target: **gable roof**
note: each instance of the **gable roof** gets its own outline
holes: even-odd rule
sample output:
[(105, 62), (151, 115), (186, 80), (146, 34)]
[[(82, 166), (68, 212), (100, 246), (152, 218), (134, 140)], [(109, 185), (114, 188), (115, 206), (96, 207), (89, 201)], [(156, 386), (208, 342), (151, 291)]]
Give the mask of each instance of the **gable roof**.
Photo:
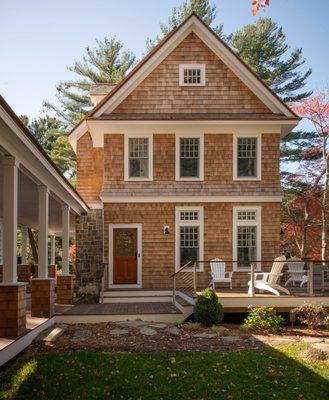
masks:
[(297, 121), (300, 119), (255, 73), (206, 23), (195, 13), (193, 12), (187, 19), (174, 29), (151, 50), (114, 88), (111, 92), (106, 95), (70, 132), (71, 139), (76, 135), (85, 131), (87, 127), (85, 121), (91, 118), (96, 119), (100, 117), (106, 110), (107, 115), (128, 96), (150, 72), (152, 72), (163, 60), (189, 33), (194, 32), (235, 74), (239, 78), (249, 87), (256, 96), (268, 106), (273, 113), (281, 115), (283, 119), (292, 119)]

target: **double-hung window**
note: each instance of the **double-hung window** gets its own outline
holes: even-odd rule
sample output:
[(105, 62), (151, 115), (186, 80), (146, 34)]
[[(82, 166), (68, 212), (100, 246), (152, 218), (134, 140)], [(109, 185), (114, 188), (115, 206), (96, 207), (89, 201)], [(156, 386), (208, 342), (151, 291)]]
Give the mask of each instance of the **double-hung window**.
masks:
[(256, 180), (260, 179), (261, 157), (261, 141), (261, 136), (236, 136), (234, 143), (234, 178), (238, 180)]
[[(238, 269), (242, 270), (250, 268), (250, 263), (253, 261), (259, 261), (261, 257), (261, 207), (234, 207), (233, 214), (233, 256), (234, 260), (239, 262), (233, 266)], [(256, 268), (259, 263), (255, 263)]]
[(152, 180), (152, 137), (125, 137), (125, 180)]
[(177, 137), (176, 144), (176, 180), (203, 180), (203, 136), (193, 137), (185, 136), (183, 137)]
[[(175, 237), (176, 245), (176, 269), (178, 269), (190, 261), (202, 260), (203, 256), (203, 207), (176, 207), (176, 239)], [(202, 271), (202, 265), (198, 267)]]

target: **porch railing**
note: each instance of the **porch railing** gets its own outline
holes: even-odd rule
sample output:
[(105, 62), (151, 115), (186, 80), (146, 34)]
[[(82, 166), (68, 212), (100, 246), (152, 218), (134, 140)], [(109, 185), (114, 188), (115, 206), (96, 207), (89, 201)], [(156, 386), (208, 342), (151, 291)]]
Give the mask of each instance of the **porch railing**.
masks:
[(104, 301), (104, 293), (106, 289), (108, 281), (108, 271), (107, 264), (103, 264), (103, 273), (101, 279), (101, 286), (100, 297), (100, 301), (103, 305)]
[[(329, 296), (329, 260), (322, 261), (307, 259), (298, 260), (292, 259), (284, 260), (284, 265), (280, 273), (278, 274), (276, 284), (284, 288), (288, 289), (291, 295), (302, 296)], [(260, 293), (255, 291), (255, 281), (261, 279), (263, 275), (271, 273), (274, 261), (275, 260), (254, 260), (250, 261), (224, 260), (227, 273), (232, 271), (232, 290), (223, 283), (216, 284), (219, 290), (234, 292), (247, 293), (252, 297)], [(211, 280), (210, 267), (210, 260), (199, 260), (195, 261), (191, 260), (170, 276), (172, 280), (173, 294), (173, 302), (175, 303), (178, 290), (191, 291), (196, 292), (209, 286)], [(282, 291), (281, 295), (286, 295)], [(265, 291), (263, 293), (271, 294)], [(304, 263), (301, 267), (300, 263)]]
[(177, 290), (179, 289), (190, 290), (196, 293), (197, 287), (197, 261), (190, 260), (178, 270), (168, 277), (173, 280), (173, 302), (175, 305)]

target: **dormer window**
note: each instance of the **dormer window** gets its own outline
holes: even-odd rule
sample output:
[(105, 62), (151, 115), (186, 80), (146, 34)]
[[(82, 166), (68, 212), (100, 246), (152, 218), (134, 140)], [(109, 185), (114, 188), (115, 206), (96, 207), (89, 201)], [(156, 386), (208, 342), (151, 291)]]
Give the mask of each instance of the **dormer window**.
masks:
[(179, 82), (180, 86), (204, 86), (205, 84), (205, 65), (203, 64), (180, 64), (179, 69)]

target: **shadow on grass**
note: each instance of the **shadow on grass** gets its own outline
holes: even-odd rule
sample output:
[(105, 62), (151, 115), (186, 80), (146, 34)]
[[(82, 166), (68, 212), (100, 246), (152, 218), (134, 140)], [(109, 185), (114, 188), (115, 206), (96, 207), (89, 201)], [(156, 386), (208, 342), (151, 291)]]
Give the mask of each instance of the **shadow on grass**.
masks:
[(306, 347), (302, 346), (285, 346), (278, 349), (267, 347), (224, 353), (188, 353), (184, 352), (168, 353), (64, 353), (52, 352), (29, 355), (18, 360), (0, 375), (0, 399), (141, 399), (146, 400), (163, 399), (168, 400), (199, 399), (267, 399), (279, 399), (283, 400), (300, 399), (311, 400), (325, 399), (329, 397), (329, 385), (328, 381), (329, 365), (324, 363), (309, 364), (300, 358), (300, 354)]

